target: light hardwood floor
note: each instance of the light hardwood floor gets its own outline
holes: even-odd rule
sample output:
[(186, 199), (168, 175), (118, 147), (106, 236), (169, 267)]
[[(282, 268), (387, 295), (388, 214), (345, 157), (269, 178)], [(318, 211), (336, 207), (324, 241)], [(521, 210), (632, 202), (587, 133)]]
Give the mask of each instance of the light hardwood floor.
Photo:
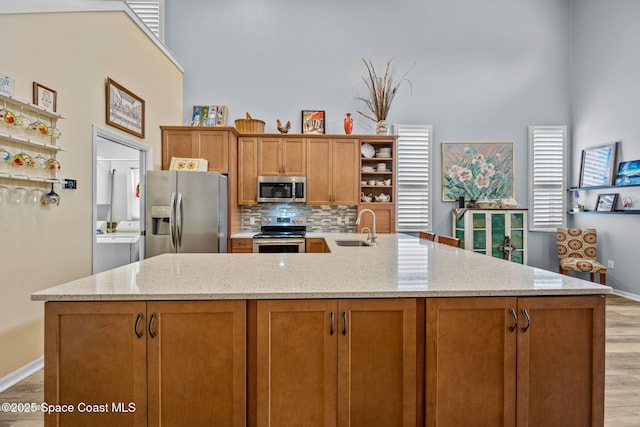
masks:
[[(640, 427), (640, 302), (630, 300), (615, 296), (609, 296), (607, 300), (606, 351), (605, 427)], [(6, 402), (42, 402), (43, 396), (43, 372), (40, 371), (0, 394), (0, 404)], [(0, 427), (43, 427), (43, 417), (41, 413), (31, 414), (10, 414), (0, 412)]]

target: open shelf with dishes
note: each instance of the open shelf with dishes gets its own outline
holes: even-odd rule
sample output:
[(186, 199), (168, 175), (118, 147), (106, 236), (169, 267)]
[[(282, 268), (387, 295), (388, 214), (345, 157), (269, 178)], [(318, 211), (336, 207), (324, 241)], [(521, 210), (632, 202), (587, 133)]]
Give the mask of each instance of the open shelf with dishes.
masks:
[[(368, 208), (376, 213), (377, 233), (395, 233), (395, 200), (396, 192), (395, 188), (396, 168), (396, 137), (385, 135), (368, 138), (361, 140), (360, 183), (360, 201), (358, 205), (358, 212)], [(361, 231), (363, 227), (371, 227), (370, 218), (366, 217), (359, 226), (357, 232)]]

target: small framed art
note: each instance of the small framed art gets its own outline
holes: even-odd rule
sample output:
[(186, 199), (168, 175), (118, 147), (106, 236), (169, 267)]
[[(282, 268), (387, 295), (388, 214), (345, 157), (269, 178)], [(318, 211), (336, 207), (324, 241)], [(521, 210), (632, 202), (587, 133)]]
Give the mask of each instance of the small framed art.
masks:
[(145, 129), (145, 101), (111, 79), (107, 77), (106, 90), (106, 123), (119, 129), (144, 139)]
[(194, 105), (192, 109), (192, 116), (190, 124), (192, 126), (226, 126), (227, 106), (217, 105)]
[(613, 212), (618, 198), (618, 193), (612, 193), (610, 194), (599, 194), (598, 197), (595, 210), (601, 212)]
[(612, 185), (614, 178), (614, 167), (618, 143), (613, 143), (582, 150), (582, 155), (580, 173), (579, 187), (591, 187)]
[(302, 134), (325, 134), (325, 110), (302, 110), (301, 119), (302, 117)]
[(57, 102), (57, 92), (54, 90), (47, 87), (36, 82), (33, 82), (33, 104), (41, 107), (48, 111), (52, 112), (56, 112)]

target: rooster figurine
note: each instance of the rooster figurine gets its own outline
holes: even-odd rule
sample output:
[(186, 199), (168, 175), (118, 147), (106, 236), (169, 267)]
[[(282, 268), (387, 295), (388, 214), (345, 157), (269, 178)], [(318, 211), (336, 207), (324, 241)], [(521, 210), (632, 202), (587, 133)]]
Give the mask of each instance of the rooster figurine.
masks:
[(290, 121), (287, 121), (286, 125), (284, 126), (283, 127), (279, 119), (277, 119), (277, 128), (279, 131), (279, 132), (284, 134), (288, 133), (289, 130), (291, 126)]

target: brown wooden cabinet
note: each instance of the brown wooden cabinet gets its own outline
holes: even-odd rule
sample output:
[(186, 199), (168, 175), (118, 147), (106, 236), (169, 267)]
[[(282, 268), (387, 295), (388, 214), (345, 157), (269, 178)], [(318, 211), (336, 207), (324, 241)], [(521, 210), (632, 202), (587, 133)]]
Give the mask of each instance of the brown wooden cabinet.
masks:
[(359, 196), (359, 181), (358, 163), (360, 146), (357, 139), (343, 138), (312, 139), (310, 137), (307, 141), (307, 205), (357, 205)]
[[(101, 404), (107, 402), (108, 412), (90, 415), (91, 425), (145, 426), (176, 425), (215, 425), (244, 426), (246, 422), (246, 370), (245, 364), (246, 342), (246, 303), (242, 301), (199, 301), (188, 302), (48, 302), (45, 311), (45, 401), (51, 404), (83, 402)], [(71, 414), (45, 416), (46, 426), (86, 425), (88, 415), (77, 411)], [(115, 412), (112, 402), (129, 412)], [(130, 403), (135, 404), (135, 410), (131, 411)]]
[(465, 298), (434, 298), (427, 301), (426, 408), (426, 426), (453, 425), (476, 426), (549, 426), (566, 425), (603, 426), (604, 383), (604, 298), (600, 296), (575, 297)]
[[(364, 209), (370, 209), (376, 214), (376, 233), (395, 233), (395, 203), (360, 203), (358, 206), (358, 214)], [(373, 231), (372, 222), (372, 216), (366, 212), (361, 218), (361, 222), (357, 227), (357, 232), (361, 233), (363, 228), (366, 227)]]
[(379, 425), (417, 426), (417, 388), (417, 301), (413, 299), (381, 299), (377, 300), (321, 300), (285, 301), (277, 300), (257, 302), (256, 393), (257, 426), (278, 425), (286, 426), (301, 425), (328, 426)]
[(253, 238), (231, 238), (231, 251), (229, 252), (236, 253), (253, 253)]
[(258, 137), (258, 175), (275, 175), (298, 176), (305, 176), (306, 172), (306, 149), (304, 137), (268, 137)]
[(324, 238), (306, 238), (306, 248), (305, 246), (306, 253), (326, 253), (330, 252), (327, 244)]
[(229, 147), (231, 142), (234, 147), (236, 142), (234, 134), (226, 131), (222, 131), (216, 128), (206, 129), (187, 127), (161, 127), (162, 131), (162, 170), (168, 170), (171, 162), (172, 157), (203, 158), (208, 161), (208, 171), (217, 171), (224, 174), (229, 174)]
[(245, 205), (257, 204), (257, 188), (258, 166), (258, 137), (240, 137), (238, 141), (238, 204)]
[[(145, 322), (142, 318), (138, 323), (138, 331), (143, 335), (138, 339), (133, 328), (139, 315), (146, 315), (146, 302), (70, 302), (66, 303), (45, 303), (45, 400), (49, 405), (88, 403), (108, 403), (108, 411), (90, 415), (78, 412), (45, 414), (46, 427), (61, 426), (100, 425), (147, 426), (147, 351)], [(131, 402), (134, 406), (132, 413), (112, 412), (111, 402), (124, 402), (127, 411)]]

